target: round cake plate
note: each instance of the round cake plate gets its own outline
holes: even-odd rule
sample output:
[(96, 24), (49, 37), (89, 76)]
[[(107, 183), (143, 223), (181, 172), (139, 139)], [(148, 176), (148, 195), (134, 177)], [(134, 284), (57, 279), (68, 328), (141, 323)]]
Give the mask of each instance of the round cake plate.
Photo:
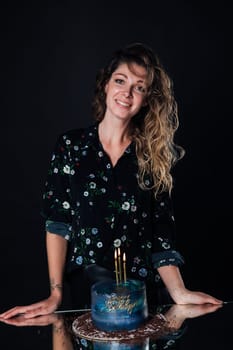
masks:
[(148, 320), (145, 324), (134, 330), (125, 331), (113, 331), (109, 332), (100, 330), (95, 327), (92, 321), (91, 312), (88, 312), (80, 316), (75, 319), (72, 324), (72, 329), (75, 335), (79, 337), (94, 341), (136, 341), (145, 338), (149, 337), (155, 339), (157, 339), (173, 331), (168, 325), (165, 318), (162, 314), (157, 314), (153, 316), (149, 316)]

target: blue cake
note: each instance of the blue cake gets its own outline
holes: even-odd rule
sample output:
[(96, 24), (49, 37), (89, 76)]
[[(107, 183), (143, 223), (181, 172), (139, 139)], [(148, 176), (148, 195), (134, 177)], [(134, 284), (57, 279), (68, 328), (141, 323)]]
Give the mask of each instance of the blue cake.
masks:
[(136, 329), (146, 321), (148, 317), (148, 309), (145, 283), (142, 281), (129, 279), (126, 282), (118, 284), (113, 280), (98, 282), (93, 285), (91, 289), (91, 316), (93, 324), (100, 330), (107, 331), (119, 331)]

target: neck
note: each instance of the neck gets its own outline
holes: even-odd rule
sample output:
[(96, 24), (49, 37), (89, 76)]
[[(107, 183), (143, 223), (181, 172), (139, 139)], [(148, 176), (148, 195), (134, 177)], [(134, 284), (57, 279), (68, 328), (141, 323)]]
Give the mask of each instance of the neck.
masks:
[(131, 142), (130, 134), (129, 132), (129, 128), (127, 125), (123, 126), (123, 125), (114, 126), (111, 124), (103, 120), (99, 125), (98, 134), (99, 132), (99, 139), (101, 143), (103, 148), (108, 155), (110, 159), (113, 166), (115, 166), (119, 159), (123, 154), (125, 150)]
[(111, 144), (119, 145), (124, 144), (131, 141), (130, 133), (130, 130), (129, 123), (115, 123), (109, 122), (105, 119), (100, 122), (98, 132), (99, 130), (99, 137), (101, 142)]

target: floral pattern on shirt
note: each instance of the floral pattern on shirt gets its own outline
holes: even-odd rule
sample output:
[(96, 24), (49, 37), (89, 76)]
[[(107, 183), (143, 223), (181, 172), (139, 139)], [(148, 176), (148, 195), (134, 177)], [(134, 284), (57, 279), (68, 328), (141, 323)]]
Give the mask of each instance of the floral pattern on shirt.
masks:
[[(58, 230), (54, 229), (60, 222), (64, 226), (64, 237), (68, 237), (67, 227), (69, 227), (69, 244), (67, 266), (68, 271), (90, 264), (96, 263), (114, 270), (114, 251), (116, 242), (127, 255), (127, 272), (130, 277), (140, 279), (157, 281), (155, 268), (162, 265), (171, 264), (177, 265), (182, 263), (182, 258), (175, 250), (175, 225), (171, 199), (168, 193), (163, 193), (159, 198), (155, 199), (152, 190), (143, 190), (139, 188), (137, 179), (138, 175), (138, 169), (134, 143), (130, 144), (115, 166), (113, 167), (98, 138), (98, 123), (88, 128), (72, 130), (60, 135), (55, 146), (50, 163), (43, 199), (42, 214), (48, 222), (57, 224), (52, 226), (53, 233), (61, 234), (62, 229)], [(160, 254), (161, 265), (156, 259), (156, 254)], [(148, 187), (151, 181), (148, 179)], [(45, 227), (49, 232), (49, 226)]]

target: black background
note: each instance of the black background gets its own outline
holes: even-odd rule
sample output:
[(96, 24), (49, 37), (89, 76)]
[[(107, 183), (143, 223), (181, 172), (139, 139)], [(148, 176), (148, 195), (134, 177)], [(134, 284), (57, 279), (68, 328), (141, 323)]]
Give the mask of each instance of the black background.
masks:
[(211, 1), (120, 1), (47, 1), (45, 5), (41, 1), (23, 2), (5, 2), (1, 7), (1, 80), (2, 84), (1, 123), (1, 212), (0, 267), (1, 278), (0, 287), (0, 312), (14, 305), (34, 302), (48, 295), (48, 283), (44, 226), (40, 213), (41, 198), (51, 152), (58, 134), (68, 129), (89, 125), (92, 121), (91, 110), (91, 100), (97, 70), (104, 64), (112, 51), (131, 42), (140, 41), (149, 45), (156, 51), (174, 82), (175, 95), (179, 105), (180, 127), (176, 135), (176, 141), (186, 149), (186, 156), (174, 169), (175, 187), (173, 193), (177, 225), (177, 245), (187, 263), (182, 270), (187, 287), (205, 291), (225, 300), (232, 299), (231, 275), (232, 227), (232, 177), (231, 168), (232, 158), (231, 143), (232, 93), (230, 52), (232, 11), (228, 2), (224, 1), (215, 4)]

